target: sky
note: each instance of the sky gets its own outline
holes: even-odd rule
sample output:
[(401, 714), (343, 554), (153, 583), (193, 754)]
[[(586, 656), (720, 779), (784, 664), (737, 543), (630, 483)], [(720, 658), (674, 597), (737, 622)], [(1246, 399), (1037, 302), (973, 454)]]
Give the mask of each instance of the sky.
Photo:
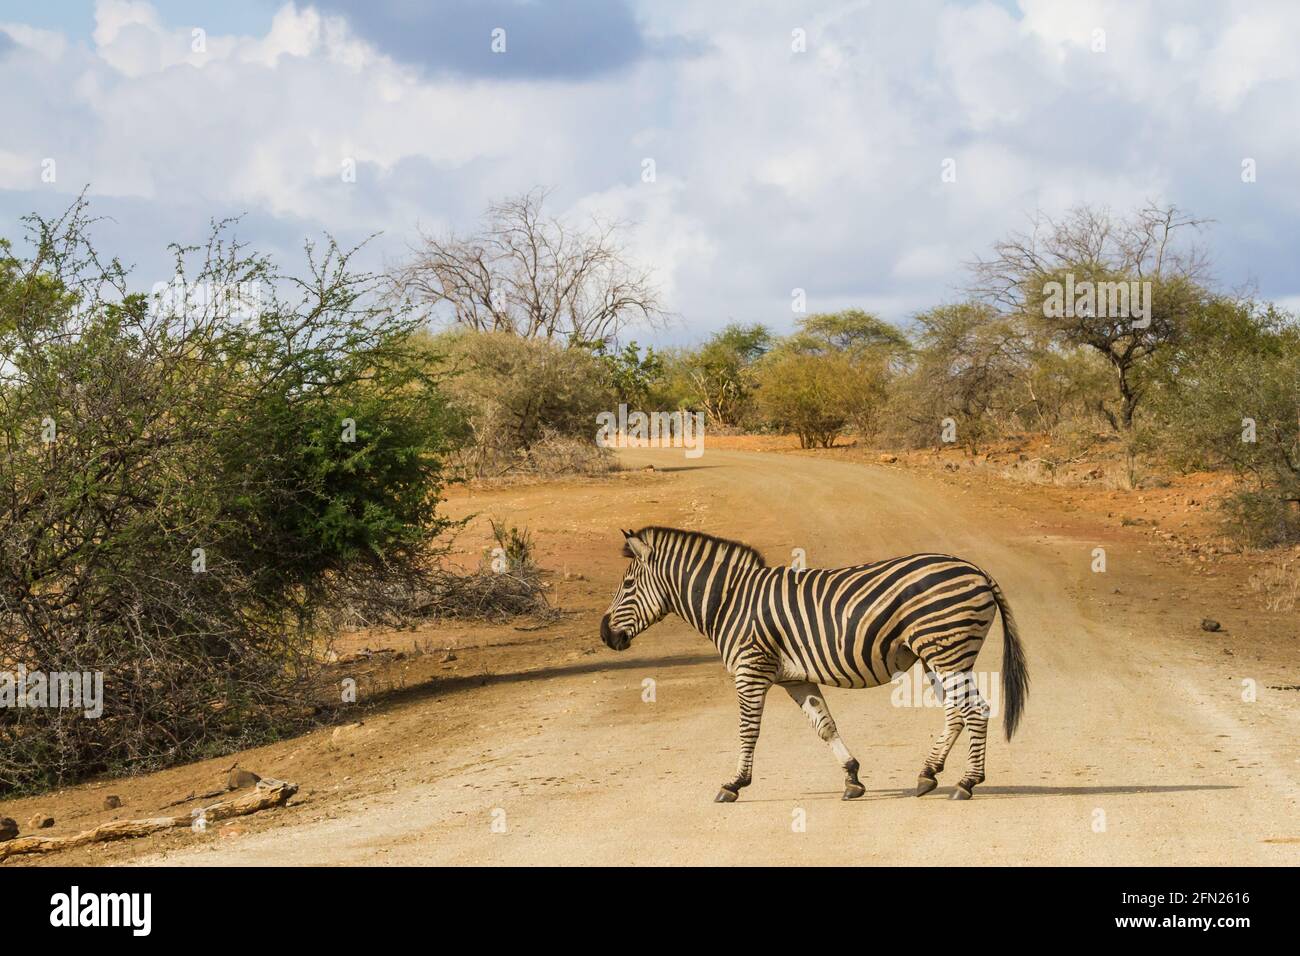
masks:
[(377, 268), (401, 259), (420, 232), (470, 231), (492, 200), (546, 187), (550, 212), (575, 221), (622, 220), (630, 256), (653, 270), (672, 322), (626, 336), (662, 345), (695, 343), (732, 320), (792, 328), (794, 290), (804, 290), (808, 312), (860, 306), (900, 324), (927, 307), (961, 298), (971, 261), (1040, 210), (1052, 216), (1083, 202), (1123, 212), (1152, 199), (1210, 220), (1199, 238), (1213, 256), (1215, 282), (1300, 309), (1300, 121), (1300, 59), (1291, 48), (1300, 31), (1300, 4), (1289, 2), (1034, 0), (701, 3), (696, 0), (320, 0), (316, 3), (81, 0), (40, 4), (0, 2), (0, 234), (20, 238), (22, 214), (56, 214), (86, 189), (102, 246), (132, 265), (142, 291), (170, 278), (168, 244), (201, 241), (212, 219), (240, 215), (239, 237), (292, 269), (306, 240), (329, 232), (348, 244), (373, 235), (362, 262)]

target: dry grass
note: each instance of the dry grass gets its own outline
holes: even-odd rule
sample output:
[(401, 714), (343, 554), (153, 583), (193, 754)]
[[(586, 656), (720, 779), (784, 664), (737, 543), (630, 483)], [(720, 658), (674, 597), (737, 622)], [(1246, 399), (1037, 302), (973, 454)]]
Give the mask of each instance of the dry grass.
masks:
[(1266, 609), (1275, 612), (1290, 612), (1295, 610), (1300, 599), (1300, 559), (1290, 558), (1252, 574), (1248, 580), (1252, 591), (1259, 595)]
[(622, 470), (614, 454), (608, 449), (600, 447), (591, 439), (549, 433), (527, 448), (508, 451), (479, 446), (465, 450), (454, 463), (461, 472), (471, 477), (476, 485), (505, 485), (571, 477), (604, 477)]

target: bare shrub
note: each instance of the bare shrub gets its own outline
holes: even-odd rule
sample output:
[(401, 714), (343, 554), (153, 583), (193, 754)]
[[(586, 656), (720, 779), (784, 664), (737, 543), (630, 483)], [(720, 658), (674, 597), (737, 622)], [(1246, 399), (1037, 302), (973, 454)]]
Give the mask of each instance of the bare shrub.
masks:
[(941, 422), (950, 418), (955, 425), (955, 441), (974, 455), (980, 446), (995, 438), (1020, 400), (1016, 384), (1027, 362), (1029, 336), (1021, 324), (998, 314), (992, 308), (976, 302), (937, 307), (919, 315), (916, 347), (908, 372), (900, 377), (890, 397), (887, 430), (893, 437), (912, 447), (939, 446), (942, 438)]
[(516, 461), (512, 470), (517, 473), (545, 478), (556, 478), (570, 475), (596, 477), (609, 474), (621, 469), (613, 452), (587, 439), (547, 432), (527, 449), (516, 452)]
[(438, 604), (438, 616), (450, 618), (470, 618), (497, 621), (526, 616), (548, 620), (558, 616), (558, 612), (550, 606), (535, 574), (521, 571), (492, 572), (481, 569), (467, 575), (449, 577)]
[(492, 204), (479, 230), (471, 235), (424, 236), (407, 261), (390, 275), (393, 291), (436, 316), (471, 331), (504, 333), (521, 338), (557, 339), (573, 346), (606, 341), (632, 320), (656, 323), (663, 317), (658, 294), (649, 272), (631, 264), (623, 247), (622, 224), (594, 220), (579, 226), (545, 214), (546, 191), (536, 190)]
[(368, 589), (362, 594), (358, 588), (340, 604), (334, 623), (341, 628), (384, 627), (405, 628), (428, 622), (446, 619), (499, 622), (521, 617), (529, 617), (545, 621), (554, 619), (560, 613), (549, 604), (539, 570), (534, 566), (497, 572), (488, 567), (479, 567), (467, 573), (440, 564), (417, 578), (385, 582), (381, 587)]
[(379, 584), (358, 582), (347, 584), (335, 618), (335, 626), (351, 628), (384, 626), (400, 628), (443, 619), (480, 620), (496, 622), (523, 616), (552, 621), (559, 613), (547, 601), (542, 572), (535, 559), (532, 532), (500, 518), (488, 518), (496, 547), (487, 548), (478, 567), (467, 572), (454, 568), (445, 560), (452, 546), (448, 540), (418, 568)]

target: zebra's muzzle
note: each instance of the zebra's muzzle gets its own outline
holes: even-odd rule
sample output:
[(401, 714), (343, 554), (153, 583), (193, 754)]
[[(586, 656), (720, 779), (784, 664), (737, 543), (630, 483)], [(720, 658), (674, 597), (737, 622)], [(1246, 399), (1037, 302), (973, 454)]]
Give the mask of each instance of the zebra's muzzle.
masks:
[(626, 650), (630, 645), (632, 637), (621, 631), (616, 631), (611, 628), (609, 616), (605, 615), (601, 621), (601, 639), (609, 647), (617, 651)]

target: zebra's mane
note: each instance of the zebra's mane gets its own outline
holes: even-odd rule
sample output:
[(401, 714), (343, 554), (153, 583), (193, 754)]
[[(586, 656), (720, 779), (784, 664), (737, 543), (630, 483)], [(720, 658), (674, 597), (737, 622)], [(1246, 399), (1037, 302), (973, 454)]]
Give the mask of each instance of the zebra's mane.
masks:
[(670, 537), (679, 541), (704, 541), (727, 547), (737, 553), (750, 556), (758, 567), (767, 567), (765, 559), (757, 549), (744, 543), (698, 531), (657, 526), (645, 526), (634, 533), (641, 539), (648, 532), (658, 536)]

